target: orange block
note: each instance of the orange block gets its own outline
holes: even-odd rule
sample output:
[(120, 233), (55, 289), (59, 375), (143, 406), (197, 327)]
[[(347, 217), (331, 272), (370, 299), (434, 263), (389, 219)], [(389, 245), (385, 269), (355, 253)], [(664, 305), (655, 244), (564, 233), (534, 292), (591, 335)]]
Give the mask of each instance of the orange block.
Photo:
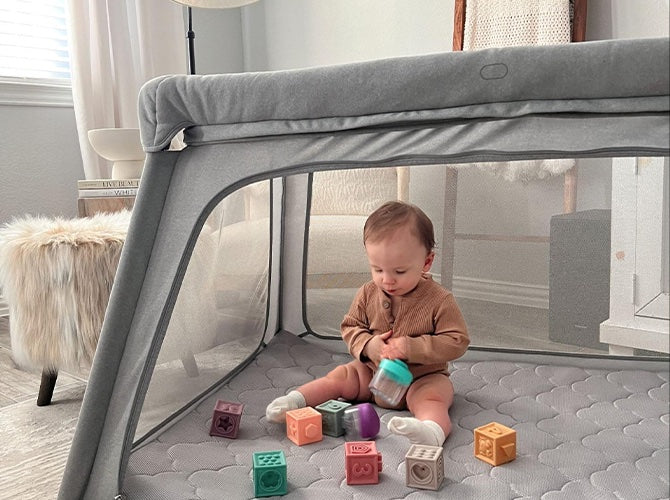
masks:
[(306, 407), (286, 412), (286, 423), (287, 437), (296, 444), (300, 446), (320, 441), (323, 439), (322, 428), (322, 417), (321, 413), (311, 407)]
[(474, 430), (474, 456), (494, 466), (500, 465), (515, 459), (516, 457), (516, 431), (496, 422), (493, 422), (486, 425), (479, 427)]

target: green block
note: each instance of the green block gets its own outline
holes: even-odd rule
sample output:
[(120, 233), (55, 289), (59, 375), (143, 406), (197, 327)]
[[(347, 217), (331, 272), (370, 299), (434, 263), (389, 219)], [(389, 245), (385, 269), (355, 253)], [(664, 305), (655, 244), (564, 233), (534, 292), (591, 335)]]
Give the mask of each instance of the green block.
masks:
[(287, 494), (287, 468), (285, 456), (283, 451), (253, 452), (253, 471), (254, 493), (255, 497), (265, 497), (283, 495)]
[(345, 434), (345, 428), (343, 422), (344, 411), (352, 405), (346, 402), (335, 400), (329, 400), (314, 408), (322, 414), (322, 433), (336, 438)]

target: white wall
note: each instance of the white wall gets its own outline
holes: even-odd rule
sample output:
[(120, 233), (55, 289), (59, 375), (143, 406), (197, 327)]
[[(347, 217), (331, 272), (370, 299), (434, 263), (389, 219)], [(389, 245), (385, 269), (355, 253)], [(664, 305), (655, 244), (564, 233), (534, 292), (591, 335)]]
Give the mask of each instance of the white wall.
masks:
[(83, 167), (75, 125), (74, 113), (71, 107), (31, 106), (15, 106), (9, 105), (0, 107), (0, 224), (10, 221), (14, 217), (26, 214), (60, 215), (68, 217), (76, 215), (77, 197), (76, 179), (83, 178)]
[(628, 38), (647, 38), (668, 36), (669, 12), (669, 0), (588, 0), (587, 25), (586, 35), (588, 40)]
[(257, 3), (244, 9), (245, 25), (244, 41), (254, 40), (253, 51), (248, 52), (246, 62), (248, 70), (277, 70), (343, 63), (407, 55), (423, 54), (450, 50), (453, 27), (453, 1), (433, 0), (344, 0), (332, 1), (296, 0), (271, 0)]
[(226, 72), (241, 72), (245, 70), (241, 19), (242, 9), (192, 9), (192, 27), (195, 34), (195, 44), (196, 70), (197, 74), (210, 74)]

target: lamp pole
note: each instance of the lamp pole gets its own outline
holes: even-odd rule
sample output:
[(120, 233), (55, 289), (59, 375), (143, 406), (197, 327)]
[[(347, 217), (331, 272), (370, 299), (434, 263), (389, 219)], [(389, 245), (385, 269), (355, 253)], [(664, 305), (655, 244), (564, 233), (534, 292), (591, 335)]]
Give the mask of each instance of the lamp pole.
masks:
[(257, 0), (172, 0), (187, 7), (188, 26), (187, 35), (188, 40), (189, 74), (196, 75), (195, 60), (195, 51), (194, 44), (195, 34), (193, 30), (192, 15), (192, 7), (196, 7), (218, 9), (225, 9), (236, 8), (256, 2)]
[(192, 9), (189, 5), (187, 8), (188, 14), (188, 27), (187, 36), (188, 40), (189, 60), (189, 71), (191, 75), (196, 75), (195, 63), (195, 59), (194, 44), (195, 34), (192, 28)]

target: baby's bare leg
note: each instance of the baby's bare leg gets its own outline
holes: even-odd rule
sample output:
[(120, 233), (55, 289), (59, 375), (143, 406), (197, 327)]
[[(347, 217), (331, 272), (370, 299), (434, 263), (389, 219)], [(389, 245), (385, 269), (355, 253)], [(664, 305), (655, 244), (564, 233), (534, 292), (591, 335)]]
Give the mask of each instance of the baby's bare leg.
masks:
[(347, 400), (366, 401), (370, 399), (371, 395), (368, 386), (372, 377), (372, 373), (369, 367), (356, 359), (344, 365), (340, 365), (323, 377), (316, 379), (301, 386), (297, 390), (304, 395), (307, 406), (316, 406), (326, 401), (333, 399), (343, 398)]
[(326, 375), (303, 385), (285, 395), (275, 399), (266, 407), (266, 417), (269, 421), (279, 423), (285, 421), (285, 415), (287, 411), (308, 406), (316, 406), (326, 401), (342, 397), (349, 400), (370, 400), (370, 392), (368, 386), (372, 376), (371, 371), (367, 366), (359, 361), (355, 360), (349, 363), (337, 367)]
[(414, 382), (408, 391), (407, 398), (408, 408), (416, 418), (394, 417), (389, 421), (388, 428), (394, 433), (406, 436), (411, 442), (435, 446), (441, 446), (451, 430), (451, 423), (448, 412), (453, 400), (453, 386), (449, 378), (443, 374), (432, 374), (421, 378)]
[(454, 391), (452, 383), (448, 376), (440, 373), (438, 374), (433, 374), (422, 377), (408, 390), (407, 401), (408, 408), (415, 417), (420, 420), (430, 420), (435, 422), (443, 429), (446, 438), (451, 430), (451, 422), (448, 411), (453, 402)]

